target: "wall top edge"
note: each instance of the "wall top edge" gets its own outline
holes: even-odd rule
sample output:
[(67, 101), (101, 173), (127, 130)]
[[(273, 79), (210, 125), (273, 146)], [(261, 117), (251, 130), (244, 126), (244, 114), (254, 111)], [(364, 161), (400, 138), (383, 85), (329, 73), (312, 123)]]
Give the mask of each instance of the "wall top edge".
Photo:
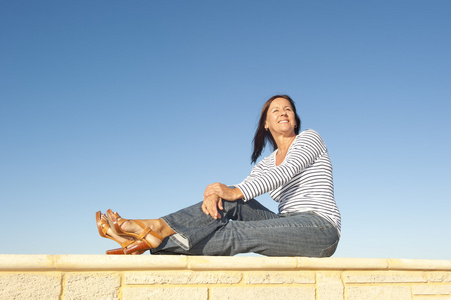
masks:
[(173, 255), (169, 256), (157, 255), (125, 256), (113, 255), (30, 255), (0, 254), (0, 271), (83, 271), (92, 270), (103, 271), (114, 270), (118, 271), (125, 270), (235, 270), (314, 270), (318, 269), (325, 270), (430, 270), (451, 271), (451, 260), (398, 259), (384, 258), (317, 258), (295, 257), (248, 257), (238, 256), (234, 257), (212, 256), (195, 256)]

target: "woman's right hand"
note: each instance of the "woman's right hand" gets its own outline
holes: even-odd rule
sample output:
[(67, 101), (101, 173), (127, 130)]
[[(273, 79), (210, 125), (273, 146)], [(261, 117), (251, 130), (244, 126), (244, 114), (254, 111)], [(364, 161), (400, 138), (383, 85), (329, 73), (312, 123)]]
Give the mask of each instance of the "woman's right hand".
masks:
[(214, 194), (211, 195), (204, 198), (202, 206), (202, 209), (205, 214), (209, 215), (215, 219), (221, 218), (220, 213), (219, 215), (218, 209), (223, 211), (223, 206), (222, 199), (218, 196)]

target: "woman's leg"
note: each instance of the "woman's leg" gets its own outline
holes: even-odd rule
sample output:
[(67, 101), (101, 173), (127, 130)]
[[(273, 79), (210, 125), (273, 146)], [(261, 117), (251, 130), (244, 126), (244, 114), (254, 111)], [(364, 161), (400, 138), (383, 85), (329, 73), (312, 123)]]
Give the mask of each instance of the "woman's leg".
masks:
[(195, 245), (203, 240), (216, 231), (230, 223), (230, 220), (235, 221), (248, 221), (263, 220), (277, 218), (277, 215), (262, 205), (257, 201), (253, 199), (246, 202), (242, 200), (232, 201), (223, 201), (224, 210), (220, 212), (221, 218), (214, 219), (210, 216), (205, 214), (202, 210), (202, 202), (196, 204), (161, 218), (175, 233), (169, 239), (176, 244), (186, 250), (190, 249)]
[[(229, 220), (242, 221), (247, 221), (262, 220), (274, 218), (278, 216), (255, 200), (245, 202), (241, 200), (233, 201), (223, 201), (224, 210), (220, 212), (221, 218), (215, 219), (203, 212), (201, 208), (202, 202), (193, 205), (159, 219), (139, 220), (153, 231), (163, 237), (164, 241), (170, 240), (177, 245), (187, 250), (210, 235), (210, 234), (229, 223)], [(136, 223), (131, 220), (121, 224), (121, 229), (139, 235), (143, 229)], [(148, 233), (145, 238), (155, 249), (162, 241)]]
[(206, 237), (188, 249), (181, 247), (172, 239), (167, 239), (158, 247), (152, 250), (152, 253), (171, 254), (202, 255), (234, 255), (240, 253), (252, 252), (270, 256), (295, 256), (324, 257), (331, 256), (335, 250), (339, 239), (338, 232), (335, 227), (319, 216), (311, 212), (303, 212), (305, 213), (287, 214), (268, 219), (247, 222), (243, 221), (230, 222), (221, 228), (211, 233)]

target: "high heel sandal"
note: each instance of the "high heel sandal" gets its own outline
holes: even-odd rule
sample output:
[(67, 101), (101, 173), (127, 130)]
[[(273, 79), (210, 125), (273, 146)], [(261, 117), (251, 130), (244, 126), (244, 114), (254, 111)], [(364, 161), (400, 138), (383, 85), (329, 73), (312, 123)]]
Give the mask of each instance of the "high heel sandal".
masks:
[[(151, 249), (156, 248), (149, 242), (145, 239), (141, 240), (138, 240), (129, 247), (125, 249), (124, 248), (124, 253), (127, 254), (131, 254), (137, 252), (144, 252)], [(149, 233), (151, 234), (158, 238), (155, 233), (151, 232)], [(162, 239), (163, 238), (159, 239), (162, 240)]]
[[(107, 250), (107, 254), (125, 254), (125, 249), (129, 246), (135, 242), (133, 240), (129, 240), (125, 242), (122, 243), (117, 240), (113, 237), (109, 235), (108, 234), (107, 232), (110, 227), (107, 220), (102, 219), (101, 216), (101, 212), (99, 211), (97, 212), (96, 213), (96, 220), (98, 231), (101, 237), (108, 238), (120, 244), (122, 248), (120, 248), (112, 250), (115, 253), (108, 253), (108, 251)], [(123, 253), (116, 253), (120, 251), (118, 250), (121, 249)]]
[[(108, 209), (106, 214), (107, 216), (108, 221), (111, 227), (118, 235), (122, 235), (131, 236), (136, 239), (139, 240), (143, 239), (151, 230), (150, 228), (144, 225), (141, 221), (137, 220), (128, 220), (123, 218), (116, 212), (114, 212), (110, 209)], [(134, 222), (140, 226), (143, 230), (142, 234), (138, 234), (131, 232), (126, 231), (121, 228), (121, 226), (125, 221), (129, 221)]]
[[(117, 212), (113, 212), (110, 208), (107, 212), (107, 218), (113, 230), (115, 230), (117, 234), (122, 235), (130, 236), (136, 239), (135, 243), (124, 249), (125, 254), (130, 254), (139, 251), (144, 251), (149, 250), (155, 247), (149, 242), (144, 238), (149, 234), (162, 241), (163, 237), (153, 231), (143, 223), (138, 220), (127, 220), (121, 217)], [(134, 222), (144, 230), (139, 234), (134, 233), (126, 231), (121, 228), (121, 225), (126, 221)]]
[[(124, 250), (124, 248), (118, 248), (114, 249), (108, 250), (106, 252), (107, 255), (124, 255), (126, 254)], [(138, 250), (140, 251), (135, 251), (128, 254), (134, 254), (139, 255), (143, 254), (146, 250)], [(133, 245), (133, 244), (134, 243), (130, 244)]]
[(116, 249), (107, 250), (106, 253), (108, 255), (125, 255), (124, 248), (114, 248)]

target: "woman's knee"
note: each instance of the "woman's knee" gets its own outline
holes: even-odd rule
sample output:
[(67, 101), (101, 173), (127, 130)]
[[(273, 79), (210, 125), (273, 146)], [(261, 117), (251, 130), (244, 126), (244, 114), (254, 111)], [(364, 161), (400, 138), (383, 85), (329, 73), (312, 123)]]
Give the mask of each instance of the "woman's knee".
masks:
[(328, 257), (332, 256), (335, 252), (337, 248), (339, 240), (337, 239), (334, 243), (321, 251), (319, 256), (317, 257)]

